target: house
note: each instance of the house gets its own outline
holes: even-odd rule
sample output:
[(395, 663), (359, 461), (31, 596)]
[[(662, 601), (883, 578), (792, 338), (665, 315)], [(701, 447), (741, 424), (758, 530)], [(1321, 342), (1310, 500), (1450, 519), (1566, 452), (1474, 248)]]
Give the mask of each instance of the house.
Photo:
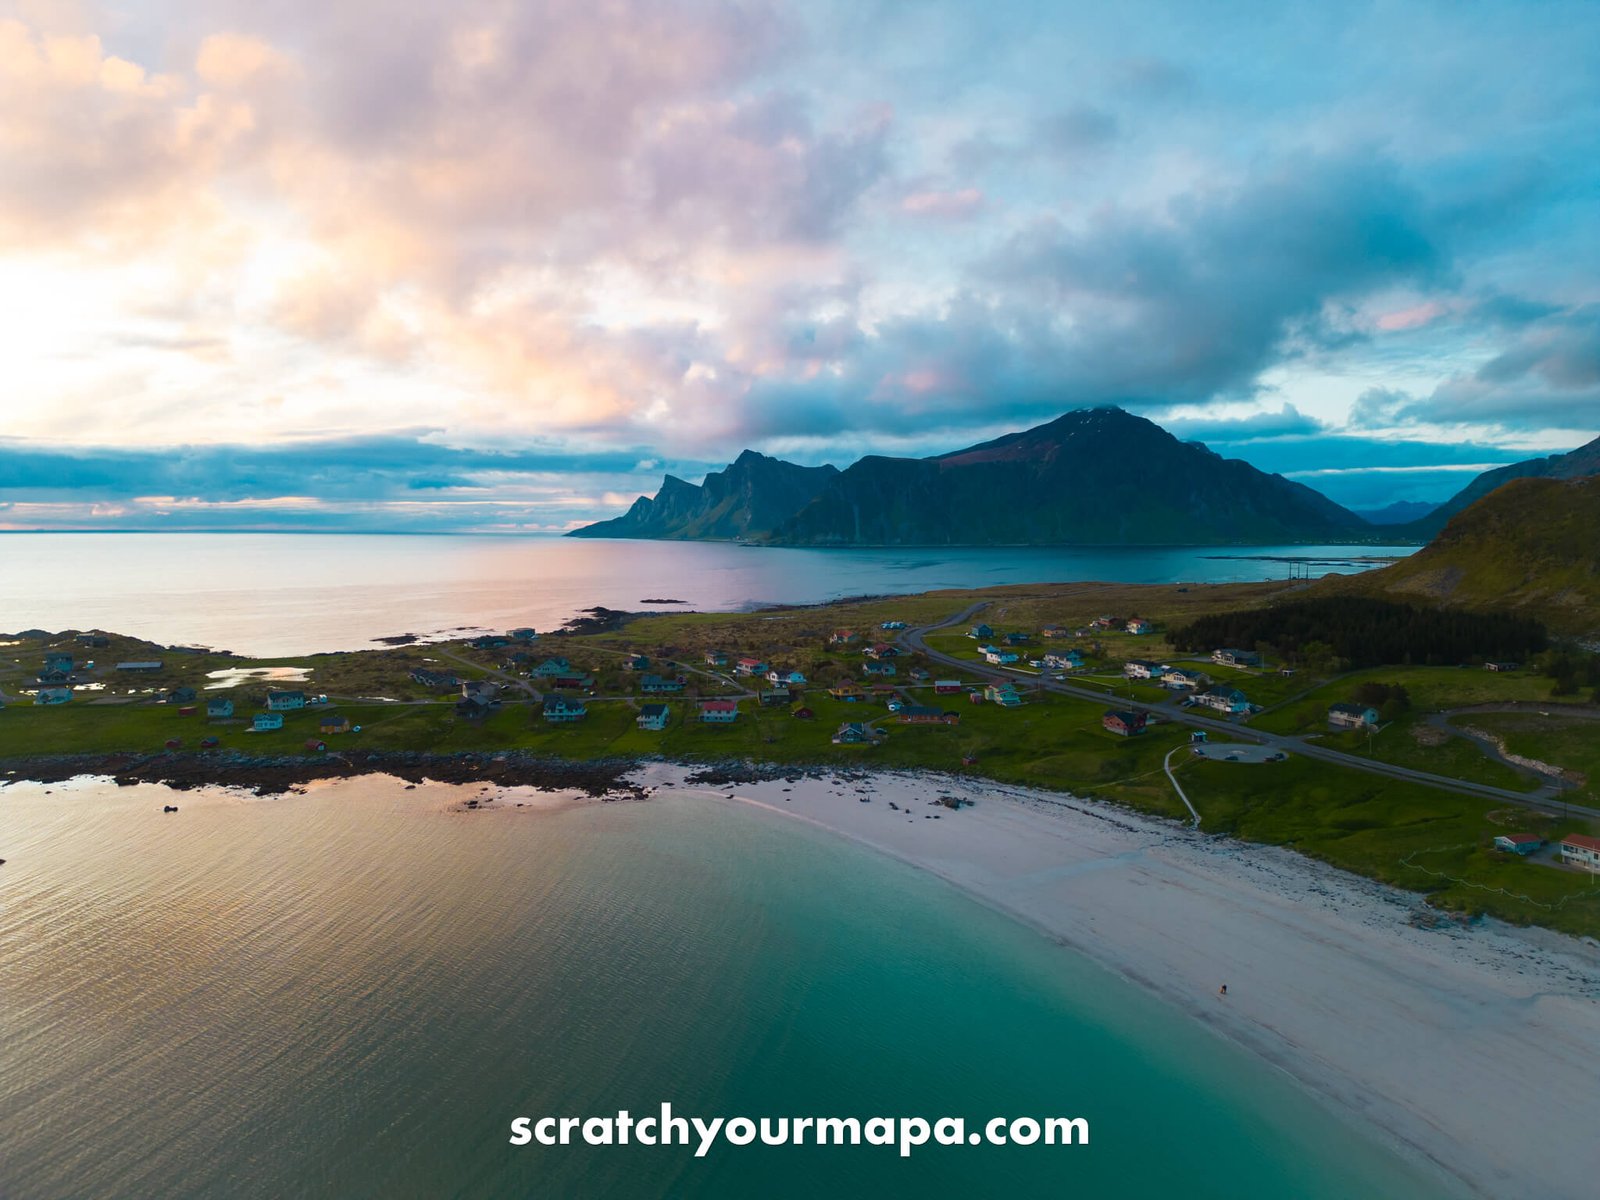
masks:
[(1123, 710), (1109, 710), (1102, 716), (1102, 725), (1108, 731), (1126, 737), (1143, 733), (1147, 726), (1147, 715), (1143, 712)]
[(572, 665), (566, 657), (549, 658), (537, 666), (532, 672), (534, 676), (545, 678), (552, 678), (572, 673)]
[(464, 696), (455, 703), (454, 712), (456, 716), (469, 720), (481, 720), (487, 718), (494, 707), (498, 706), (498, 701), (491, 701), (475, 693)]
[(699, 705), (701, 722), (730, 723), (736, 720), (738, 713), (737, 703), (732, 700), (702, 700)]
[(162, 671), (164, 663), (160, 660), (138, 660), (116, 663), (116, 671), (135, 673), (152, 673)]
[(1544, 839), (1530, 833), (1500, 834), (1493, 839), (1493, 844), (1496, 849), (1520, 855), (1532, 854), (1545, 844)]
[(503, 648), (510, 644), (509, 639), (495, 635), (483, 635), (470, 640), (468, 644), (473, 648), (485, 650)]
[(864, 698), (862, 690), (857, 684), (846, 682), (836, 687), (829, 689), (829, 695), (834, 699), (846, 702), (859, 702)]
[(1004, 635), (1002, 640), (1006, 645), (1017, 646), (1028, 644), (1031, 640), (1030, 635), (1020, 632), (1012, 632)]
[(283, 729), (284, 719), (281, 713), (259, 713), (254, 716), (251, 730), (256, 732)]
[(1504, 662), (1484, 662), (1484, 669), (1495, 672), (1503, 672), (1514, 671), (1518, 669), (1520, 664), (1513, 661), (1506, 661)]
[(877, 643), (864, 650), (864, 654), (869, 658), (879, 660), (898, 657), (900, 651), (889, 643)]
[(959, 680), (934, 680), (934, 694), (957, 694), (962, 690), (963, 686)]
[(830, 636), (828, 640), (831, 646), (844, 646), (852, 644), (858, 640), (858, 635), (849, 629), (836, 629)]
[(47, 672), (58, 672), (64, 675), (70, 675), (74, 668), (74, 658), (71, 654), (51, 653), (46, 655), (43, 661), (43, 669)]
[(165, 701), (170, 704), (189, 704), (194, 702), (198, 695), (193, 687), (181, 686), (168, 691), (165, 696)]
[(789, 689), (784, 687), (763, 689), (758, 694), (758, 700), (764, 706), (775, 707), (788, 705), (792, 701), (793, 696)]
[(267, 709), (272, 712), (279, 712), (304, 708), (306, 704), (306, 698), (303, 691), (272, 691), (268, 690), (266, 701)]
[(1126, 624), (1125, 629), (1129, 634), (1142, 635), (1151, 633), (1154, 627), (1151, 622), (1142, 618), (1135, 617), (1130, 619)]
[(1007, 665), (1019, 661), (1020, 657), (1017, 653), (1010, 651), (1002, 651), (995, 648), (984, 652), (985, 661), (995, 665)]
[(629, 655), (624, 658), (622, 666), (625, 671), (647, 671), (651, 665), (648, 657), (640, 655)]
[(833, 744), (861, 744), (871, 742), (876, 740), (870, 727), (862, 723), (848, 722), (840, 725), (832, 739)]
[(1251, 706), (1243, 693), (1226, 685), (1216, 685), (1199, 694), (1196, 699), (1201, 704), (1227, 714), (1234, 714), (1248, 712)]
[(350, 732), (352, 727), (349, 717), (336, 713), (329, 713), (322, 716), (319, 722), (319, 733), (325, 736)]
[(582, 700), (559, 696), (553, 696), (544, 701), (542, 710), (545, 721), (553, 723), (569, 723), (581, 720), (587, 716), (586, 706)]
[(887, 700), (887, 709), (892, 713), (898, 713), (907, 706), (907, 702), (897, 694)]
[(554, 689), (587, 690), (593, 687), (594, 679), (591, 675), (580, 673), (570, 673), (556, 676), (549, 682)]
[(967, 634), (968, 637), (978, 640), (988, 640), (995, 636), (994, 630), (986, 624), (979, 624), (970, 628)]
[(103, 648), (109, 646), (109, 639), (103, 635), (91, 633), (83, 633), (76, 636), (77, 643), (84, 646), (94, 648)]
[(872, 684), (868, 690), (871, 696), (876, 699), (887, 699), (897, 696), (898, 692), (894, 685), (884, 683)]
[(907, 705), (902, 707), (898, 715), (899, 722), (907, 724), (958, 724), (961, 716), (958, 712), (942, 710), (933, 706)]
[(1591, 872), (1600, 873), (1600, 838), (1579, 834), (1568, 834), (1560, 844), (1560, 852), (1563, 863)]
[(194, 705), (188, 705), (178, 708), (178, 715), (181, 717), (187, 717), (195, 715), (198, 708)]
[(681, 678), (677, 677), (669, 679), (655, 674), (645, 674), (640, 681), (640, 691), (649, 694), (659, 694), (680, 692), (684, 687), (686, 682)]
[(1211, 677), (1201, 672), (1179, 668), (1167, 668), (1162, 677), (1162, 683), (1164, 687), (1175, 690), (1184, 689), (1196, 689), (1209, 685)]
[(991, 702), (1006, 707), (1013, 707), (1021, 705), (1023, 701), (1012, 683), (991, 683), (984, 689), (983, 697)]
[(1327, 708), (1327, 720), (1330, 727), (1335, 729), (1346, 728), (1376, 727), (1379, 722), (1379, 714), (1376, 708), (1352, 703), (1336, 703)]
[(456, 689), (461, 685), (462, 681), (460, 677), (452, 673), (436, 671), (424, 668), (417, 668), (410, 672), (410, 678), (415, 682), (426, 687), (441, 689)]
[(512, 640), (524, 642), (529, 642), (537, 640), (539, 636), (536, 630), (531, 627), (519, 627), (509, 631), (508, 635)]
[(1220, 648), (1213, 651), (1211, 660), (1217, 664), (1235, 667), (1253, 667), (1258, 668), (1262, 665), (1263, 659), (1260, 653), (1231, 648)]
[(55, 684), (66, 683), (71, 680), (71, 672), (56, 669), (42, 668), (36, 674), (36, 682), (46, 684)]
[(1080, 651), (1075, 650), (1055, 651), (1043, 655), (1042, 664), (1045, 668), (1064, 670), (1080, 668), (1083, 664), (1083, 657)]
[(640, 713), (636, 721), (637, 727), (642, 730), (653, 731), (664, 730), (668, 725), (670, 714), (669, 707), (665, 704), (653, 703), (642, 706)]
[(718, 668), (726, 668), (729, 663), (729, 658), (727, 654), (716, 651), (707, 651), (704, 656), (704, 661), (707, 666)]
[(751, 658), (740, 658), (735, 667), (735, 673), (740, 676), (748, 677), (765, 675), (770, 668), (769, 664), (762, 660)]
[(898, 672), (896, 666), (891, 662), (881, 662), (869, 661), (862, 664), (863, 675), (873, 676), (892, 677)]
[(923, 682), (928, 681), (931, 677), (930, 673), (925, 669), (918, 667), (914, 667), (908, 673), (908, 677), (911, 681), (918, 682)]
[(1164, 674), (1167, 668), (1162, 664), (1144, 660), (1130, 660), (1124, 663), (1124, 675), (1131, 679), (1160, 679)]
[(1103, 631), (1125, 628), (1126, 622), (1121, 618), (1107, 614), (1096, 618), (1090, 622), (1089, 629)]
[(769, 672), (767, 677), (770, 682), (776, 685), (801, 687), (807, 682), (805, 675), (798, 671), (782, 672), (776, 669)]
[(231, 718), (234, 713), (234, 703), (231, 699), (223, 698), (212, 698), (207, 701), (206, 710), (208, 718)]
[(324, 752), (327, 748), (325, 742), (315, 739), (307, 739), (304, 743), (304, 748), (309, 751), (316, 752)]
[(1041, 632), (1041, 636), (1047, 639), (1051, 639), (1064, 638), (1072, 635), (1072, 631), (1063, 626), (1057, 625), (1052, 625), (1044, 628)]
[(898, 620), (890, 620), (881, 623), (880, 628), (885, 631), (899, 631), (907, 628), (906, 622)]
[(39, 687), (35, 693), (34, 701), (35, 705), (54, 705), (66, 703), (72, 700), (73, 696), (72, 688), (59, 686)]

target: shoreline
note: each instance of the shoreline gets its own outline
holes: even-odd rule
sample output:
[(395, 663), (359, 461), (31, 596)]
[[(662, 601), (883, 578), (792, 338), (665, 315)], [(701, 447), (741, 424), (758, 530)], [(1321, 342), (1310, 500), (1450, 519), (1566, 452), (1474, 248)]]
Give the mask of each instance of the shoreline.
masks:
[[(1288, 851), (1190, 831), (1130, 811), (1049, 793), (919, 774), (826, 774), (717, 785), (665, 764), (650, 764), (638, 776), (647, 785), (746, 805), (821, 828), (944, 879), (971, 897), (1138, 985), (1289, 1076), (1346, 1120), (1476, 1195), (1588, 1196), (1600, 1162), (1590, 1127), (1600, 1089), (1586, 1060), (1600, 1040), (1600, 949), (1591, 942), (1488, 920), (1474, 926), (1427, 930), (1410, 924), (1420, 898)], [(976, 801), (971, 808), (932, 807), (941, 795)]]

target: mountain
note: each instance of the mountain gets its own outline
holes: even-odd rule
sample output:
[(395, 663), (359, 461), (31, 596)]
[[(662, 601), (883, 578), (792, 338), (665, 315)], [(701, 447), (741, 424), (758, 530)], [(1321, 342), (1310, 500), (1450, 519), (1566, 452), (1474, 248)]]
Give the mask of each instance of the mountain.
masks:
[(640, 497), (623, 516), (572, 531), (568, 536), (584, 537), (689, 540), (727, 540), (762, 536), (800, 509), (840, 473), (834, 466), (803, 467), (747, 450), (727, 469), (709, 474), (698, 487), (669, 474), (654, 498)]
[(1354, 540), (1376, 536), (1371, 526), (1313, 490), (1178, 439), (1154, 423), (1115, 407), (1072, 411), (1050, 423), (946, 455), (918, 460), (867, 456), (831, 479), (813, 500), (776, 528), (769, 540), (784, 545), (1057, 545), (1274, 543)]
[(1574, 479), (1600, 474), (1600, 437), (1568, 453), (1526, 460), (1491, 470), (1480, 475), (1459, 492), (1426, 516), (1396, 531), (1420, 541), (1426, 541), (1444, 529), (1449, 519), (1511, 480), (1522, 478)]
[(1526, 477), (1508, 482), (1454, 516), (1431, 542), (1409, 557), (1383, 569), (1355, 576), (1323, 579), (1319, 590), (1380, 596), (1400, 600), (1431, 600), (1466, 608), (1513, 610), (1542, 620), (1553, 630), (1582, 634), (1600, 632), (1600, 474), (1576, 479)]
[(1440, 507), (1436, 503), (1413, 501), (1397, 501), (1382, 508), (1374, 510), (1359, 509), (1354, 511), (1370, 524), (1381, 526), (1407, 525), (1423, 520)]

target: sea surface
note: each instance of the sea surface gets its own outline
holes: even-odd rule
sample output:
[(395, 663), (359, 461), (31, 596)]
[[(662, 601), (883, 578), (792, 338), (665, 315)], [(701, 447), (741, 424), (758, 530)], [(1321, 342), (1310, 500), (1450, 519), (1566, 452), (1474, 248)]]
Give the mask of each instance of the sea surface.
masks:
[(523, 626), (548, 630), (592, 605), (621, 609), (662, 608), (647, 600), (671, 599), (703, 611), (739, 611), (767, 605), (816, 603), (847, 596), (1042, 582), (1103, 581), (1126, 583), (1231, 582), (1287, 578), (1292, 569), (1318, 574), (1367, 570), (1376, 558), (1408, 555), (1415, 546), (1333, 546), (1136, 548), (788, 549), (720, 543), (584, 540), (549, 536), (228, 534), (0, 534), (0, 632), (101, 628), (165, 643), (198, 644), (259, 656), (370, 648), (373, 637)]
[[(1441, 1195), (1439, 1183), (1333, 1117), (1283, 1076), (1137, 989), (927, 875), (796, 821), (715, 799), (666, 794), (641, 802), (454, 813), (463, 790), (367, 777), (272, 800), (94, 781), (0, 786), (0, 1193), (12, 1200), (76, 1197), (764, 1197), (889, 1196), (952, 1197), (1417, 1198)], [(701, 1161), (682, 1148), (515, 1148), (506, 1143), (512, 1117), (654, 1111), (666, 1100), (680, 1113), (708, 1115), (1082, 1115), (1092, 1123), (1088, 1147), (924, 1148), (905, 1161), (889, 1148), (716, 1148)]]

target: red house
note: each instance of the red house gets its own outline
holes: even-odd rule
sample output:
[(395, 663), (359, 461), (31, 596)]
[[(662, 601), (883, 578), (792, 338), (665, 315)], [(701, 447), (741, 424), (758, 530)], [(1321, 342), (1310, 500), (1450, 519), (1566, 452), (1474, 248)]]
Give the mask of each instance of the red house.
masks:
[(1109, 710), (1103, 715), (1102, 724), (1106, 730), (1124, 736), (1131, 736), (1144, 732), (1147, 724), (1147, 716), (1144, 712)]

